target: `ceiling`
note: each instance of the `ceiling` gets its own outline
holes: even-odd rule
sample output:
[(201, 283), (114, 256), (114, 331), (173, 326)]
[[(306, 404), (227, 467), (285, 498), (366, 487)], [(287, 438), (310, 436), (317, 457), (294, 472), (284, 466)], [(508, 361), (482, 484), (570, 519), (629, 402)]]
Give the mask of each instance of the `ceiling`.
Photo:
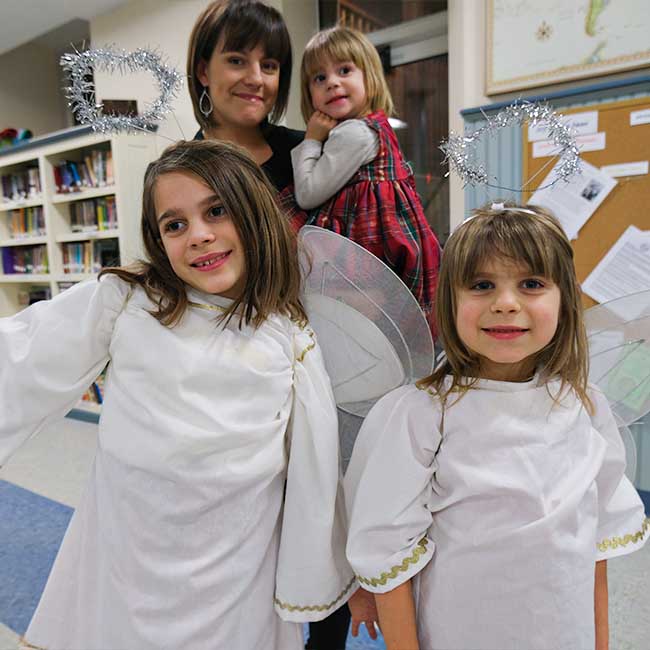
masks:
[(0, 55), (76, 19), (90, 20), (95, 17), (108, 12), (125, 3), (128, 0), (0, 0)]

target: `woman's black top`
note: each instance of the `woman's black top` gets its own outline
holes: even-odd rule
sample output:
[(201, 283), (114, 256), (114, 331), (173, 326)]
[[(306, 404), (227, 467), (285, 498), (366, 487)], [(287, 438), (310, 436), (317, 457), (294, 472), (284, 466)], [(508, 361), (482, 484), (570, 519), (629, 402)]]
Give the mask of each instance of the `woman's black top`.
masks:
[[(292, 149), (303, 141), (305, 133), (297, 130), (289, 129), (283, 126), (268, 124), (263, 127), (263, 134), (272, 151), (271, 157), (261, 165), (267, 176), (279, 193), (293, 182), (293, 172), (290, 153)], [(200, 140), (206, 139), (200, 129), (193, 139)]]

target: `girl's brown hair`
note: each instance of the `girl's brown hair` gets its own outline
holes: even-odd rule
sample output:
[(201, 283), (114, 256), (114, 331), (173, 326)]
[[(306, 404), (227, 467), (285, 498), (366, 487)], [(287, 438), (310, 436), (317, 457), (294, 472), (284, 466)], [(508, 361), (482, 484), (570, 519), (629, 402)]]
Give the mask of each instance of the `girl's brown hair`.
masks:
[[(190, 37), (187, 62), (188, 85), (195, 117), (202, 129), (206, 130), (215, 125), (212, 114), (206, 117), (200, 112), (199, 103), (204, 87), (197, 76), (197, 69), (200, 61), (209, 62), (218, 44), (222, 46), (222, 51), (236, 51), (243, 52), (254, 48), (259, 44), (264, 48), (266, 55), (279, 61), (280, 65), (278, 96), (269, 117), (271, 122), (279, 121), (287, 107), (292, 66), (292, 54), (290, 38), (287, 27), (282, 16), (276, 9), (256, 0), (218, 0), (209, 4), (196, 20)], [(268, 122), (265, 120), (262, 127)]]
[(366, 92), (366, 102), (361, 115), (381, 110), (388, 116), (394, 115), (394, 106), (384, 74), (382, 64), (376, 48), (361, 32), (348, 28), (337, 26), (319, 32), (313, 36), (307, 44), (303, 56), (301, 67), (301, 112), (306, 123), (314, 112), (310, 90), (310, 80), (325, 61), (350, 61), (363, 72)]
[(159, 159), (148, 165), (144, 181), (141, 227), (146, 259), (131, 266), (104, 269), (100, 274), (113, 273), (129, 283), (141, 286), (158, 308), (151, 313), (164, 325), (172, 326), (180, 320), (188, 306), (185, 283), (174, 272), (162, 244), (155, 205), (156, 182), (162, 175), (174, 172), (190, 172), (218, 195), (236, 229), (244, 249), (246, 278), (243, 292), (223, 314), (224, 322), (228, 322), (235, 313), (239, 313), (239, 325), (252, 323), (257, 328), (271, 314), (280, 313), (302, 323), (307, 318), (299, 297), (301, 282), (295, 235), (277, 205), (274, 190), (261, 169), (244, 150), (233, 144), (214, 141), (181, 141), (165, 150)]
[[(435, 313), (440, 341), (445, 351), (446, 357), (430, 376), (419, 381), (420, 387), (432, 387), (443, 401), (452, 392), (463, 393), (474, 385), (480, 376), (480, 357), (466, 346), (458, 335), (456, 321), (458, 288), (469, 286), (485, 262), (495, 257), (527, 267), (532, 274), (549, 278), (558, 286), (561, 298), (558, 326), (552, 341), (538, 352), (535, 360), (537, 370), (543, 378), (562, 380), (558, 397), (570, 386), (589, 411), (593, 408), (587, 394), (588, 376), (588, 349), (581, 302), (581, 290), (576, 277), (571, 246), (560, 224), (554, 216), (540, 207), (526, 206), (533, 214), (507, 205), (502, 209), (484, 208), (474, 211), (472, 217), (454, 231), (447, 241), (443, 252), (436, 296)], [(447, 383), (447, 376), (451, 376), (451, 382)]]

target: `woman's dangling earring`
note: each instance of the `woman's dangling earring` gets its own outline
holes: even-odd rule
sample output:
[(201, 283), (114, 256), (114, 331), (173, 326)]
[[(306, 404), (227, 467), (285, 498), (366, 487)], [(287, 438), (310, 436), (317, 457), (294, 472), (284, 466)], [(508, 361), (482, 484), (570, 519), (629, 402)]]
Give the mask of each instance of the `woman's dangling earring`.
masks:
[(212, 113), (213, 109), (213, 104), (209, 94), (207, 91), (207, 87), (203, 87), (199, 102), (199, 107), (200, 111), (206, 118)]

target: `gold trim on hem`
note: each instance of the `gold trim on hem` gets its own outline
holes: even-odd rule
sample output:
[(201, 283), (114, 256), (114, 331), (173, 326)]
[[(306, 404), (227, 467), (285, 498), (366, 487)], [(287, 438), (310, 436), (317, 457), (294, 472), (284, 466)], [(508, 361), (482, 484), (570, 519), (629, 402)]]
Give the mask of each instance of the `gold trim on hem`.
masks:
[(350, 581), (335, 599), (329, 603), (324, 605), (293, 605), (281, 601), (276, 597), (274, 597), (274, 603), (282, 609), (285, 609), (291, 612), (298, 611), (298, 612), (313, 611), (326, 611), (332, 608), (339, 601), (340, 601), (353, 585), (355, 581), (355, 576)]
[(385, 585), (389, 579), (395, 579), (399, 573), (407, 571), (410, 564), (415, 564), (419, 561), (420, 557), (426, 553), (426, 547), (429, 541), (425, 536), (420, 541), (414, 550), (411, 556), (404, 559), (400, 565), (396, 565), (391, 568), (390, 572), (383, 572), (379, 578), (366, 578), (358, 575), (356, 576), (360, 583), (375, 587)]
[(20, 650), (46, 650), (46, 649), (39, 646), (36, 646), (29, 643), (24, 637), (20, 637), (18, 641), (18, 646)]
[(650, 518), (646, 517), (640, 530), (633, 534), (627, 534), (622, 537), (618, 536), (610, 538), (607, 538), (597, 544), (598, 550), (603, 553), (609, 549), (615, 549), (620, 547), (624, 547), (631, 543), (637, 543), (643, 539), (650, 528)]

